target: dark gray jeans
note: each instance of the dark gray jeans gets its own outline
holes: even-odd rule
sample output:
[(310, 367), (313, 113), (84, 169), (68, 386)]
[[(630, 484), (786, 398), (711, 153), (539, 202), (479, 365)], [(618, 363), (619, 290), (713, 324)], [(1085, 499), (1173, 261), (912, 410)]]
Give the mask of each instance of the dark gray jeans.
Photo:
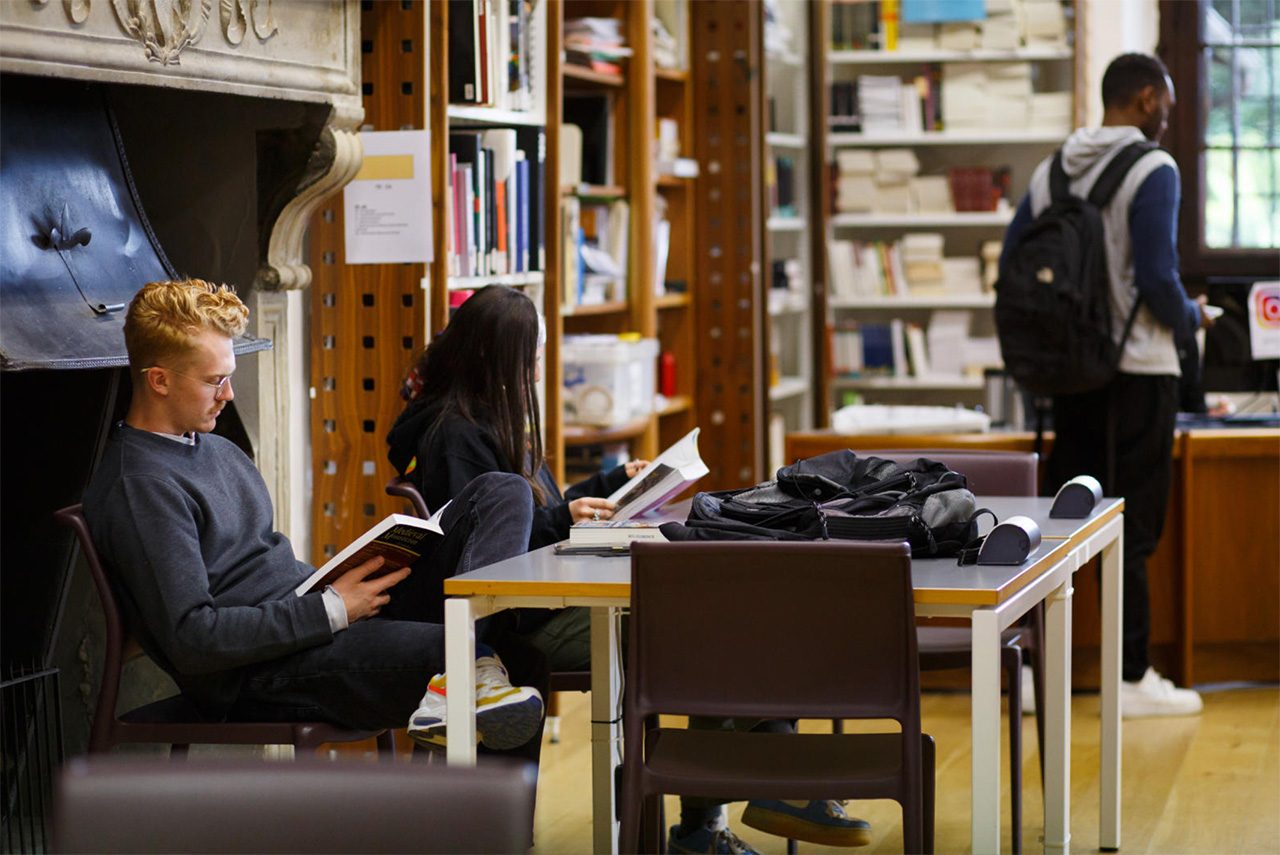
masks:
[[(391, 590), (391, 601), (376, 618), (359, 621), (334, 636), (332, 642), (251, 667), (246, 671), (234, 717), (263, 720), (325, 720), (356, 729), (403, 727), (424, 693), (429, 678), (444, 670), (443, 579), (525, 552), (529, 541), (533, 507), (530, 486), (521, 476), (491, 472), (476, 478), (454, 499), (441, 518), (445, 535), (418, 561), (409, 577)], [(546, 669), (529, 656), (527, 668), (521, 650), (501, 650), (514, 682), (545, 689)], [(502, 649), (504, 640), (480, 627), (480, 637)]]

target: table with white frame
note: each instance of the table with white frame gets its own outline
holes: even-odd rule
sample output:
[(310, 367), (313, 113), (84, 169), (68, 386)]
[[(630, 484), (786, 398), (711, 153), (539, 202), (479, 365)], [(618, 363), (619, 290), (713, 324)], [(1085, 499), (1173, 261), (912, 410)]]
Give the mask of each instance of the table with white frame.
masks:
[[(1120, 719), (1119, 700), (1121, 655), (1123, 499), (1106, 499), (1084, 520), (1049, 519), (1050, 498), (1000, 497), (981, 501), (1002, 519), (1017, 514), (1029, 516), (1042, 527), (1043, 544), (1021, 566), (957, 566), (954, 559), (916, 559), (911, 563), (917, 616), (964, 617), (971, 623), (972, 851), (997, 853), (1000, 845), (1001, 690), (1000, 635), (1038, 603), (1045, 603), (1045, 669), (1044, 746), (1045, 852), (1067, 852), (1070, 842), (1071, 617), (1074, 573), (1093, 557), (1101, 555), (1101, 703), (1099, 848), (1116, 850), (1120, 845)], [(630, 605), (630, 560), (624, 557), (568, 556), (547, 547), (445, 580), (446, 669), (452, 686), (475, 684), (475, 621), (506, 608), (583, 606), (591, 609), (593, 850), (599, 853), (617, 852), (614, 770), (621, 760), (621, 671), (618, 614)], [(476, 762), (475, 703), (472, 692), (450, 692), (447, 699), (449, 728), (448, 763), (471, 766)]]

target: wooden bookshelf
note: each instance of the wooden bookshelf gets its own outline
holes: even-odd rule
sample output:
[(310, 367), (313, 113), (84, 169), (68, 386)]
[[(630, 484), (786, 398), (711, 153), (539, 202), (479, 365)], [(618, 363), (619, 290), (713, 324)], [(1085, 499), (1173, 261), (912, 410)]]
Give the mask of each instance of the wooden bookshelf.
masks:
[(561, 67), (564, 77), (578, 85), (618, 88), (625, 87), (627, 79), (625, 75), (599, 72), (582, 66), (566, 63)]
[[(814, 311), (826, 326), (814, 330), (820, 349), (818, 426), (827, 425), (831, 410), (852, 396), (870, 403), (929, 404), (974, 406), (982, 402), (983, 381), (974, 377), (900, 376), (849, 377), (830, 374), (834, 349), (848, 356), (845, 346), (857, 346), (862, 330), (873, 325), (914, 323), (926, 330), (938, 311), (961, 312), (968, 316), (969, 338), (988, 340), (995, 335), (992, 293), (911, 294), (900, 296), (836, 294), (828, 266), (828, 242), (833, 240), (883, 244), (888, 257), (895, 258), (892, 244), (908, 233), (929, 232), (941, 235), (944, 259), (981, 259), (980, 248), (985, 241), (1000, 241), (1036, 165), (1059, 145), (1070, 129), (1049, 130), (1031, 122), (1029, 110), (983, 128), (950, 126), (933, 122), (969, 105), (947, 102), (949, 63), (970, 63), (1012, 73), (1011, 64), (1028, 64), (1027, 98), (1046, 92), (1066, 92), (1072, 95), (1072, 122), (1079, 123), (1081, 62), (1073, 45), (1083, 45), (1082, 3), (1060, 0), (1067, 30), (1063, 44), (1026, 43), (1016, 48), (953, 50), (936, 46), (932, 49), (852, 50), (833, 48), (832, 4), (813, 3), (811, 55), (817, 59), (811, 78), (813, 103), (822, 105), (810, 124), (810, 132), (827, 161), (815, 176), (821, 227), (815, 230), (812, 253), (815, 261)], [(915, 153), (921, 176), (947, 175), (951, 168), (975, 167), (1008, 168), (1008, 194), (997, 210), (894, 213), (880, 211), (836, 212), (832, 175), (839, 150), (878, 150), (904, 147)], [(896, 76), (929, 90), (921, 99), (924, 113), (918, 122), (902, 122), (902, 130), (879, 128), (865, 134), (847, 124), (848, 115), (832, 124), (833, 82), (852, 83), (863, 75)], [(846, 369), (860, 361), (855, 357), (841, 359)], [(851, 341), (836, 341), (840, 331), (850, 333)], [(952, 354), (937, 354), (932, 358), (957, 358)]]
[(556, 294), (560, 277), (559, 192), (543, 192), (542, 218), (544, 234), (542, 269), (521, 273), (451, 276), (446, 251), (448, 242), (446, 210), (452, 205), (449, 147), (451, 131), (509, 127), (543, 132), (543, 188), (560, 188), (557, 128), (559, 124), (560, 73), (551, 74), (551, 57), (560, 55), (560, 28), (552, 25), (556, 1), (535, 5), (535, 19), (532, 23), (532, 102), (528, 110), (448, 102), (451, 61), (448, 45), (450, 3), (412, 4), (427, 9), (426, 31), (429, 60), (427, 70), (431, 86), (422, 86), (418, 91), (427, 92), (427, 125), (431, 130), (431, 153), (434, 261), (429, 267), (427, 281), (429, 311), (425, 333), (429, 338), (448, 323), (450, 292), (497, 284), (520, 288), (535, 301), (546, 321), (547, 335), (542, 388), (544, 445), (553, 463), (562, 466), (561, 365), (559, 354), (562, 326)]
[[(820, 218), (815, 205), (811, 173), (820, 154), (810, 146), (811, 91), (807, 56), (810, 4), (801, 0), (779, 0), (775, 6), (779, 24), (791, 32), (792, 45), (784, 52), (766, 52), (764, 59), (765, 100), (764, 155), (772, 164), (790, 163), (789, 204), (779, 209), (781, 191), (765, 187), (763, 205), (767, 215), (764, 240), (765, 260), (762, 270), (766, 297), (762, 314), (763, 348), (767, 358), (763, 384), (773, 436), (812, 428), (814, 421), (814, 386), (815, 343), (812, 333), (810, 294), (813, 286), (812, 232)], [(774, 289), (772, 285), (774, 259), (797, 265), (798, 289)], [(768, 448), (767, 471), (774, 471), (784, 464), (779, 447)], [(783, 183), (782, 167), (774, 166), (770, 171), (779, 185)], [(765, 40), (772, 45), (780, 33)]]

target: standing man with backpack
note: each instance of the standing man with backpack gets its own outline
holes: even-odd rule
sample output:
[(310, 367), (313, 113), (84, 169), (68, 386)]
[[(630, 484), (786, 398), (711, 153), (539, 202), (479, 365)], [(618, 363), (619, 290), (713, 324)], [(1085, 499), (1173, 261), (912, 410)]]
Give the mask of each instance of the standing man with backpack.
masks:
[(1106, 494), (1125, 497), (1123, 651), (1121, 713), (1126, 717), (1196, 714), (1203, 707), (1196, 691), (1177, 688), (1150, 666), (1148, 658), (1149, 611), (1146, 563), (1159, 541), (1168, 502), (1180, 369), (1175, 339), (1212, 323), (1203, 309), (1205, 298), (1189, 299), (1179, 276), (1176, 240), (1180, 186), (1178, 168), (1170, 155), (1157, 147), (1176, 99), (1173, 86), (1159, 58), (1127, 53), (1113, 60), (1102, 78), (1103, 126), (1075, 130), (1057, 153), (1039, 164), (1006, 235), (997, 288), (996, 319), (1007, 369), (1030, 393), (1053, 397), (1054, 446), (1048, 461), (1044, 489), (1050, 496), (1070, 477), (1088, 473), (1102, 481)]

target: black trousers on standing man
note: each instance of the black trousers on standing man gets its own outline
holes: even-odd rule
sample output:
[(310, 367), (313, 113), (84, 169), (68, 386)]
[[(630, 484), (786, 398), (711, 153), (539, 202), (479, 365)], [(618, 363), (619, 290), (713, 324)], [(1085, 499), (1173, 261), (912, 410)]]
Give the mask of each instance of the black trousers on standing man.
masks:
[[(1048, 462), (1043, 492), (1052, 496), (1066, 480), (1085, 473), (1099, 479), (1107, 496), (1122, 496), (1125, 500), (1123, 566), (1124, 601), (1122, 678), (1128, 682), (1141, 679), (1149, 665), (1148, 646), (1150, 619), (1146, 562), (1158, 545), (1165, 518), (1171, 479), (1173, 440), (1180, 382), (1176, 376), (1120, 373), (1103, 389), (1075, 395), (1055, 397), (1053, 404), (1054, 444)], [(1108, 466), (1108, 447), (1112, 447), (1112, 467)], [(1109, 424), (1114, 434), (1109, 441)]]

